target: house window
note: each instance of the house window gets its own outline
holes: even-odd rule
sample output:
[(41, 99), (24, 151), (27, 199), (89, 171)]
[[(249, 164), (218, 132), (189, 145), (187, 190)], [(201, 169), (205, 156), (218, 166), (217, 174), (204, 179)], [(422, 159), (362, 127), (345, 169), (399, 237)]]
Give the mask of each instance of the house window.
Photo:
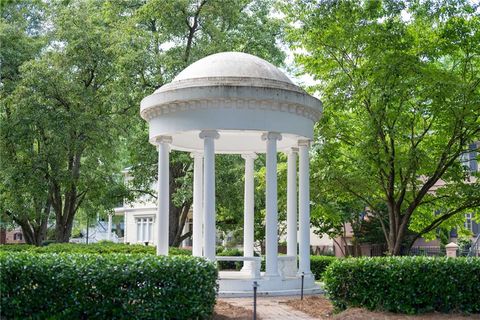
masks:
[(477, 145), (476, 143), (469, 145), (469, 157), (470, 159), (469, 164), (469, 168), (471, 172), (476, 172), (478, 171), (477, 154)]
[(24, 238), (23, 237), (22, 233), (15, 233), (14, 236), (14, 240), (18, 240), (20, 241)]
[(152, 217), (138, 217), (140, 218), (136, 218), (137, 236), (137, 242), (145, 243), (148, 242), (152, 242), (153, 219)]
[(464, 224), (465, 228), (471, 231), (473, 231), (472, 226), (472, 213), (468, 213), (466, 214), (465, 215), (465, 220)]
[(462, 165), (464, 166), (466, 170), (470, 171), (472, 173), (479, 171), (479, 168), (477, 159), (478, 153), (477, 151), (478, 147), (476, 143), (475, 143), (468, 145), (468, 150), (465, 151), (460, 157)]

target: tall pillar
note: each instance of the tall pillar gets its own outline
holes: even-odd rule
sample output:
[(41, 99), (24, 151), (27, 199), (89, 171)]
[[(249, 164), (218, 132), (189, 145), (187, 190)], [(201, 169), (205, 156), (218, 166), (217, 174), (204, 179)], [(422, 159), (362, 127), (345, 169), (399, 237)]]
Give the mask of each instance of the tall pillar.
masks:
[(127, 223), (126, 210), (124, 213), (124, 223), (123, 240), (124, 244), (128, 243), (127, 242)]
[[(245, 257), (254, 257), (254, 161), (258, 156), (254, 153), (250, 153), (248, 154), (243, 154), (242, 156), (245, 160), (245, 174), (244, 197), (244, 239), (243, 248)], [(244, 266), (242, 270), (252, 270), (252, 261), (245, 261)]]
[(159, 158), (158, 163), (158, 195), (157, 199), (158, 203), (156, 220), (157, 238), (156, 249), (157, 247), (157, 255), (168, 255), (169, 245), (169, 160), (170, 144), (172, 140), (170, 136), (163, 136), (157, 138)]
[(203, 214), (204, 224), (204, 256), (211, 261), (215, 261), (216, 249), (216, 238), (215, 215), (215, 151), (214, 140), (220, 137), (216, 130), (205, 130), (200, 133), (199, 137), (204, 140), (204, 174), (203, 178), (204, 188)]
[(107, 240), (110, 241), (112, 240), (112, 214), (109, 213), (108, 216), (107, 233)]
[(278, 226), (277, 179), (277, 140), (281, 140), (281, 135), (278, 133), (270, 132), (263, 135), (262, 139), (266, 140), (266, 277), (274, 277), (279, 275), (278, 270)]
[(310, 267), (310, 217), (309, 172), (309, 146), (310, 144), (308, 140), (301, 140), (298, 142), (299, 148), (299, 273), (303, 273), (307, 275), (311, 274)]
[(297, 156), (298, 148), (293, 148), (288, 152), (287, 165), (287, 256), (297, 256), (297, 188)]
[(191, 153), (191, 155), (194, 160), (193, 195), (193, 223), (192, 246), (192, 250), (193, 256), (202, 256), (202, 252), (203, 220), (203, 154), (198, 152)]

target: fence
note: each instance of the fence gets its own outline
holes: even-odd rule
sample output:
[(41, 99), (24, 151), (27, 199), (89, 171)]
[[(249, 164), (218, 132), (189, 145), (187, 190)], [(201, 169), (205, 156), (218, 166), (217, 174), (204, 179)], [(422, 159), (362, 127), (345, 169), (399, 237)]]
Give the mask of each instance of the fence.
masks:
[(417, 256), (444, 256), (446, 255), (446, 251), (445, 247), (427, 246), (423, 246), (421, 247), (412, 247), (408, 250), (405, 250), (407, 249), (402, 250), (402, 255)]
[(311, 253), (314, 255), (324, 255), (333, 256), (335, 255), (334, 246), (326, 245), (319, 245), (317, 246), (311, 246)]

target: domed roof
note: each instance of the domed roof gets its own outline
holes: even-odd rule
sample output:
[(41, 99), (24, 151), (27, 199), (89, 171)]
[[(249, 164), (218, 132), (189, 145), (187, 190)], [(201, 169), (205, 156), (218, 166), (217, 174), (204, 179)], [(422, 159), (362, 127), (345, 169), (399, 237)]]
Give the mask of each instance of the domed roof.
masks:
[(276, 67), (265, 60), (250, 54), (239, 52), (220, 52), (222, 53), (213, 54), (197, 61), (186, 68), (176, 76), (172, 82), (159, 88), (156, 92), (163, 92), (181, 87), (206, 86), (213, 86), (219, 84), (226, 85), (281, 88), (296, 91), (304, 91), (297, 86), (281, 71)]
[(322, 114), (322, 102), (291, 82), (289, 78), (273, 65), (262, 59), (248, 54), (237, 52), (225, 52), (212, 55), (199, 60), (186, 68), (171, 82), (164, 85), (141, 101), (140, 108), (141, 117), (149, 123), (149, 135), (151, 143), (156, 144), (159, 137), (168, 137), (171, 141), (170, 145), (173, 150), (200, 152), (204, 149), (204, 142), (199, 135), (204, 130), (216, 130), (219, 136), (215, 143), (215, 153), (266, 153), (266, 144), (263, 138), (266, 132), (280, 133), (282, 137), (277, 143), (277, 149), (287, 151), (298, 145), (300, 141), (313, 139), (313, 126)]
[(256, 56), (240, 52), (223, 52), (208, 56), (195, 62), (181, 72), (173, 81), (177, 81), (195, 78), (216, 77), (238, 77), (261, 78), (292, 83), (289, 78), (285, 75), (272, 64)]

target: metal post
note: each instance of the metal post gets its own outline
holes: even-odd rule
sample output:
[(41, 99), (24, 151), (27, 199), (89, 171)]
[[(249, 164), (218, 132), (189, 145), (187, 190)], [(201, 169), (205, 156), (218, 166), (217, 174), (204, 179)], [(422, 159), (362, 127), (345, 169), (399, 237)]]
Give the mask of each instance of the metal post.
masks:
[(304, 272), (302, 272), (301, 275), (301, 300), (303, 300), (304, 292), (303, 293), (304, 289)]
[(256, 303), (257, 297), (257, 289), (259, 285), (258, 285), (257, 281), (254, 281), (253, 284), (253, 299), (254, 297), (253, 304), (253, 320), (256, 320), (256, 313), (257, 301)]

